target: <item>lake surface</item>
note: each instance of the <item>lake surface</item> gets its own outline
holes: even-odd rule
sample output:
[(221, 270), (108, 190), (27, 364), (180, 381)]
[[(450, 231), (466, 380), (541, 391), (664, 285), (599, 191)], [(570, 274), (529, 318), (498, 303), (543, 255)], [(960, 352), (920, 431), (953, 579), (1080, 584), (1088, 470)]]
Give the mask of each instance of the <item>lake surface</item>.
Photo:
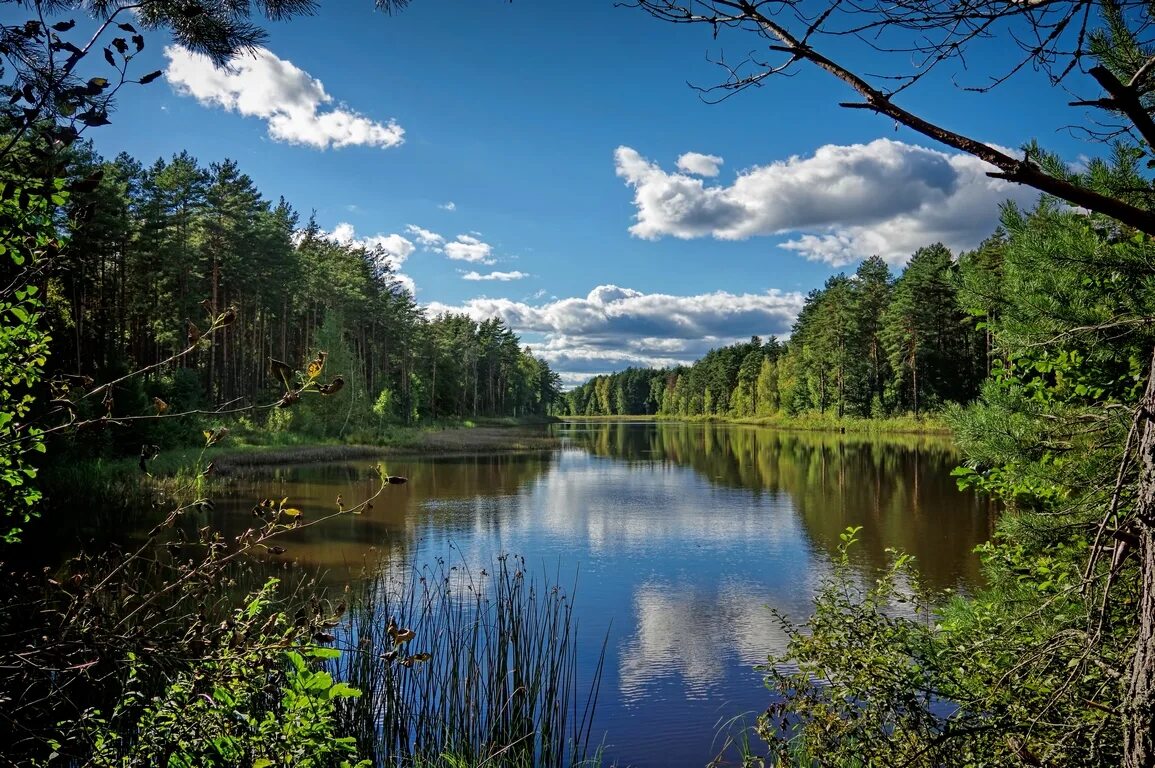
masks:
[[(480, 569), (504, 552), (523, 556), (530, 571), (577, 586), (575, 603), (583, 652), (578, 664), (591, 672), (603, 638), (609, 638), (594, 733), (604, 739), (606, 764), (645, 766), (703, 766), (717, 753), (719, 724), (745, 713), (751, 721), (770, 702), (755, 666), (784, 649), (785, 637), (769, 607), (803, 620), (847, 526), (863, 525), (854, 553), (856, 569), (865, 577), (886, 564), (886, 547), (897, 547), (915, 556), (928, 585), (966, 590), (980, 580), (974, 547), (988, 538), (993, 520), (989, 504), (957, 490), (950, 471), (959, 461), (946, 439), (923, 437), (878, 438), (785, 432), (738, 425), (584, 422), (555, 425), (563, 448), (547, 453), (388, 461), (388, 472), (410, 478), (407, 485), (391, 486), (365, 515), (341, 517), (291, 535), (284, 543), (297, 568), (326, 570), (329, 583), (342, 583), (362, 569), (457, 558)], [(375, 490), (372, 462), (279, 468), (241, 483), (217, 505), (217, 524), (241, 526), (255, 498), (287, 496), (309, 516), (334, 510), (338, 492), (349, 507)]]

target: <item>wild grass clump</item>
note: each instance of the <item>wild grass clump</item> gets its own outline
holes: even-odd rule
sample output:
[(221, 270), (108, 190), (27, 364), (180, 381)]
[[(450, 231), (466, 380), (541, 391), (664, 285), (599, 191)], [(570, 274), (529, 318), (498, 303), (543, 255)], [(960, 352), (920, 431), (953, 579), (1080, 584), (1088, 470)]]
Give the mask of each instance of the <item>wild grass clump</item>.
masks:
[(364, 691), (360, 698), (341, 703), (342, 730), (357, 735), (361, 752), (379, 765), (572, 766), (588, 761), (592, 722), (604, 658), (604, 643), (587, 687), (579, 685), (575, 621), (571, 596), (555, 583), (528, 577), (523, 558), (502, 554), (489, 570), (474, 571), (439, 559), (434, 565), (377, 575), (364, 582), (352, 605), (352, 618), (339, 638), (351, 651), (334, 660), (334, 676)]

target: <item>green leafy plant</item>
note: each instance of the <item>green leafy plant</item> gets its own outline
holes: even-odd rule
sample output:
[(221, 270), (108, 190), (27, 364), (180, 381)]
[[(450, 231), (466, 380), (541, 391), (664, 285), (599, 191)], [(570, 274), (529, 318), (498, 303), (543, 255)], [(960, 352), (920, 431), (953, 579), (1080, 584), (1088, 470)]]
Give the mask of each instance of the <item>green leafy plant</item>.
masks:
[(135, 765), (156, 765), (184, 768), (245, 765), (263, 768), (368, 768), (370, 762), (356, 759), (355, 738), (338, 734), (336, 713), (340, 701), (360, 696), (359, 690), (335, 680), (317, 665), (340, 655), (337, 650), (313, 644), (313, 639), (274, 606), (276, 580), (268, 582), (228, 619), (228, 629), (192, 669), (178, 673), (160, 692), (150, 696), (142, 674), (146, 662), (130, 653), (124, 696), (106, 720), (97, 712), (88, 713), (84, 723), (93, 748), (91, 763), (96, 768)]

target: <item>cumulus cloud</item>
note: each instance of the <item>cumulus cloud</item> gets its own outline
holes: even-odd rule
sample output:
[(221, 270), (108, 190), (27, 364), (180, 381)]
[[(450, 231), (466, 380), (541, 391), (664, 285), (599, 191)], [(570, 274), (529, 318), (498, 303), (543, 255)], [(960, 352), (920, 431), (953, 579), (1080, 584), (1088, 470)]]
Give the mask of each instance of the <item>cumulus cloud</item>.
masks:
[(351, 223), (341, 222), (332, 231), (324, 234), (331, 240), (346, 246), (359, 247), (378, 254), (378, 263), (392, 271), (395, 279), (413, 294), (417, 291), (413, 279), (399, 271), (403, 263), (417, 249), (411, 241), (399, 234), (379, 234), (367, 237), (359, 237)]
[(509, 281), (522, 279), (530, 276), (529, 273), (518, 271), (492, 271), (486, 274), (482, 274), (476, 271), (471, 271), (462, 275), (462, 279), (469, 281)]
[(441, 249), (449, 259), (489, 265), (496, 263), (492, 256), (492, 246), (473, 236), (464, 234), (457, 236), (454, 241), (446, 242)]
[[(410, 223), (406, 228), (406, 232), (414, 237), (419, 244), (426, 250), (443, 254), (451, 260), (487, 265), (494, 265), (497, 260), (493, 256), (493, 247), (477, 237), (481, 233), (460, 234), (451, 240), (440, 234)], [(492, 272), (493, 277), (471, 271), (464, 279), (471, 280), (515, 280), (529, 275), (519, 272)]]
[(266, 120), (269, 136), (275, 140), (325, 149), (330, 147), (363, 146), (386, 148), (396, 147), (404, 142), (404, 130), (393, 119), (383, 124), (344, 107), (325, 108), (334, 101), (321, 82), (289, 61), (281, 59), (265, 48), (258, 47), (248, 55), (242, 55), (227, 67), (216, 67), (208, 57), (177, 45), (170, 45), (163, 50), (168, 62), (166, 76), (176, 92), (193, 96), (199, 103)]
[(710, 349), (754, 336), (786, 335), (803, 303), (803, 294), (773, 290), (762, 293), (734, 294), (722, 291), (690, 296), (645, 293), (613, 285), (600, 285), (583, 298), (563, 298), (538, 305), (502, 298), (475, 298), (458, 307), (433, 302), (429, 307), (431, 314), (446, 312), (465, 313), (477, 319), (498, 317), (520, 334), (538, 334), (544, 341), (530, 345), (558, 372), (588, 375), (634, 366), (670, 366), (692, 362)]
[(676, 162), (678, 168), (686, 173), (709, 177), (717, 176), (724, 161), (722, 157), (694, 152), (687, 152), (680, 156)]
[(413, 236), (423, 246), (430, 249), (435, 249), (444, 244), (445, 238), (439, 234), (412, 224), (406, 226), (406, 231)]
[[(1039, 196), (1036, 191), (986, 176), (992, 167), (969, 155), (950, 154), (896, 141), (881, 139), (866, 144), (822, 146), (809, 157), (796, 156), (742, 171), (731, 184), (708, 183), (703, 178), (665, 170), (630, 147), (622, 146), (615, 151), (616, 172), (634, 190), (635, 222), (629, 229), (633, 235), (648, 239), (672, 236), (684, 239), (711, 237), (723, 240), (739, 240), (761, 235), (792, 235), (782, 246), (812, 259), (842, 265), (877, 253), (891, 263), (902, 263), (916, 248), (939, 241), (955, 249), (972, 248), (992, 232), (997, 222), (999, 204), (1008, 198), (1028, 206)], [(678, 168), (695, 173), (718, 168), (689, 158), (696, 152), (678, 158)]]

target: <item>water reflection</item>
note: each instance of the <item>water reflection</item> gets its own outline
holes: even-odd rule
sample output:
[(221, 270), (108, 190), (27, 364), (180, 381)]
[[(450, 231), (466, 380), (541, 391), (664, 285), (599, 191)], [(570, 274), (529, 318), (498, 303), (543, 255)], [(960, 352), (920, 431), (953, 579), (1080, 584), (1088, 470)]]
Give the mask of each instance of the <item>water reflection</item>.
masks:
[(939, 587), (974, 585), (980, 578), (973, 547), (990, 537), (991, 504), (970, 493), (960, 493), (949, 471), (961, 461), (948, 440), (932, 436), (889, 436), (882, 438), (857, 435), (775, 431), (750, 426), (665, 423), (598, 423), (566, 426), (563, 435), (592, 453), (638, 464), (688, 465), (714, 484), (776, 495), (801, 520), (806, 536), (831, 555), (840, 543), (839, 535), (849, 526), (863, 526), (856, 555), (874, 568), (885, 566), (887, 548), (899, 548), (915, 556), (928, 585)]
[[(991, 517), (986, 504), (957, 490), (949, 472), (959, 459), (945, 440), (924, 438), (868, 439), (864, 437), (775, 432), (759, 428), (700, 424), (603, 423), (558, 425), (565, 447), (553, 453), (389, 462), (389, 472), (409, 477), (409, 484), (391, 487), (364, 516), (344, 516), (292, 534), (280, 561), (325, 570), (335, 583), (364, 568), (455, 558), (480, 569), (504, 552), (521, 553), (530, 568), (548, 571), (555, 581), (577, 580), (576, 605), (585, 651), (578, 664), (591, 670), (603, 636), (609, 638), (596, 730), (606, 733), (606, 761), (620, 765), (701, 766), (714, 756), (715, 724), (740, 713), (761, 711), (768, 699), (752, 666), (783, 650), (786, 638), (771, 608), (798, 619), (804, 617), (847, 525), (861, 525), (858, 575), (865, 580), (886, 562), (885, 548), (899, 547), (915, 555), (927, 581), (937, 587), (974, 585), (979, 577), (973, 547), (987, 538)], [(251, 521), (248, 512), (256, 498), (287, 496), (313, 518), (334, 509), (337, 492), (351, 505), (375, 489), (370, 463), (281, 469), (243, 482), (217, 504), (216, 523), (239, 531)]]
[[(445, 537), (462, 539), (497, 531), (509, 516), (499, 500), (511, 500), (534, 479), (547, 472), (555, 457), (550, 452), (443, 459), (438, 461), (389, 461), (387, 472), (409, 478), (405, 485), (389, 485), (361, 515), (339, 515), (320, 524), (287, 533), (277, 542), (285, 547), (285, 555), (267, 558), (271, 563), (317, 570), (328, 583), (343, 583), (353, 574), (380, 561), (411, 561), (427, 530), (432, 525)], [(349, 508), (375, 495), (379, 485), (375, 461), (286, 466), (260, 470), (242, 478), (215, 499), (217, 505), (209, 520), (231, 538), (255, 522), (249, 511), (260, 498), (289, 499), (289, 505), (302, 509), (305, 522), (335, 513), (338, 494)], [(470, 514), (440, 513), (442, 506), (468, 501)], [(204, 518), (187, 521), (189, 525), (204, 525)]]
[(689, 580), (673, 582), (655, 580), (641, 584), (635, 593), (634, 606), (637, 621), (634, 633), (624, 645), (619, 662), (620, 690), (624, 701), (639, 705), (649, 698), (655, 681), (673, 678), (681, 682), (686, 699), (707, 700), (723, 692), (718, 689), (736, 665), (752, 666), (765, 661), (768, 650), (784, 648), (787, 639), (780, 622), (766, 606), (767, 591), (731, 577), (720, 584), (701, 585)]

